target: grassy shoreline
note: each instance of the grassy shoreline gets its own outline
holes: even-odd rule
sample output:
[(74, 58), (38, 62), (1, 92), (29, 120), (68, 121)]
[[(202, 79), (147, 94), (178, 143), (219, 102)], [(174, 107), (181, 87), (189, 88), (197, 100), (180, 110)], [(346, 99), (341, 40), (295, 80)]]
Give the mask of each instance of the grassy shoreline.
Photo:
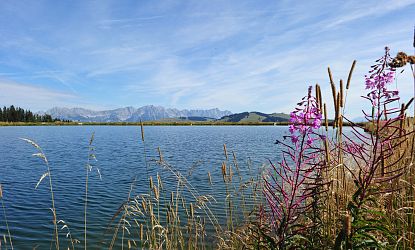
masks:
[[(285, 126), (289, 125), (289, 122), (163, 122), (151, 121), (147, 121), (142, 124), (146, 126)], [(40, 122), (37, 123), (33, 122), (0, 122), (0, 127), (5, 126), (140, 126), (140, 122)], [(343, 126), (351, 126), (347, 123), (344, 123)], [(328, 126), (331, 126), (330, 122)]]

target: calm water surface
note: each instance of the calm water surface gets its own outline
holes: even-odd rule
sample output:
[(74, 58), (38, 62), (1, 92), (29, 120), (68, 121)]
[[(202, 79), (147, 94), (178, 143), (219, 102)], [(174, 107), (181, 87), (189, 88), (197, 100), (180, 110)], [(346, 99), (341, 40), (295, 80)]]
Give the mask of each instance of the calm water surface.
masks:
[[(90, 174), (88, 214), (88, 233), (89, 245), (98, 248), (106, 248), (102, 240), (111, 238), (106, 231), (113, 215), (127, 197), (132, 180), (137, 176), (137, 185), (133, 193), (144, 193), (148, 190), (143, 146), (139, 127), (129, 126), (76, 126), (46, 127), (37, 126), (33, 127), (0, 127), (0, 181), (3, 186), (4, 199), (8, 221), (16, 249), (49, 248), (53, 231), (50, 200), (47, 181), (42, 182), (35, 191), (35, 186), (40, 177), (46, 170), (40, 159), (30, 156), (37, 151), (32, 146), (17, 138), (30, 138), (37, 142), (43, 149), (50, 163), (52, 173), (58, 219), (64, 220), (69, 226), (74, 238), (83, 239), (83, 211), (85, 186), (85, 167), (88, 155), (88, 144), (91, 133), (95, 130), (95, 154), (98, 161), (93, 164), (100, 169), (102, 180), (94, 169)], [(162, 174), (167, 185), (175, 185), (177, 180), (168, 177), (169, 173), (152, 163), (158, 156), (157, 147), (161, 148), (165, 160), (184, 174), (200, 193), (214, 193), (217, 199), (224, 198), (225, 194), (222, 187), (221, 164), (224, 159), (223, 146), (225, 142), (229, 152), (235, 151), (242, 174), (246, 179), (270, 160), (277, 161), (280, 154), (278, 147), (274, 142), (286, 133), (286, 127), (260, 126), (145, 126), (145, 145), (150, 174), (155, 176), (158, 171)], [(0, 237), (6, 234), (4, 216), (0, 215)], [(207, 177), (208, 170), (212, 174), (215, 190), (208, 184)], [(62, 230), (60, 236), (63, 240), (67, 231)], [(66, 246), (65, 240), (62, 244)]]

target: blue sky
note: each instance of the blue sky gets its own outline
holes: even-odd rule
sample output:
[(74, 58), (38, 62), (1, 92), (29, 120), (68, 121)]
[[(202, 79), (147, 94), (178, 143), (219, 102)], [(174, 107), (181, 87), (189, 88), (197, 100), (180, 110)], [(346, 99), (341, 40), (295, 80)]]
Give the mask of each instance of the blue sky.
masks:
[[(355, 58), (358, 62), (348, 99), (348, 115), (358, 117), (363, 102), (359, 96), (364, 93), (364, 75), (374, 60), (381, 56), (385, 45), (390, 46), (393, 55), (400, 50), (413, 53), (412, 43), (415, 20), (415, 0), (392, 1), (388, 0), (366, 1), (241, 1), (217, 1), (213, 0), (177, 1), (164, 0), (156, 1), (22, 1), (2, 0), (0, 7), (0, 105), (12, 104), (35, 110), (45, 110), (55, 106), (92, 108), (96, 110), (129, 106), (137, 107), (149, 104), (180, 108), (211, 108), (216, 107), (234, 112), (250, 111), (275, 112), (289, 112), (306, 92), (308, 85), (318, 83), (322, 86), (323, 95), (331, 108), (330, 91), (327, 74), (327, 66), (331, 66), (335, 79), (346, 78), (351, 63)], [(398, 85), (405, 100), (412, 94), (412, 81), (408, 70), (399, 76)]]

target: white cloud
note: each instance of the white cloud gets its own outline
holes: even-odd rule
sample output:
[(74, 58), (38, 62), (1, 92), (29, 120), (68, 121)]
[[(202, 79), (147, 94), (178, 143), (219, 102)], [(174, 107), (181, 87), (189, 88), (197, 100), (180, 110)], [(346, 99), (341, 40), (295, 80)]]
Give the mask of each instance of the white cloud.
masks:
[(45, 110), (50, 108), (54, 106), (64, 106), (73, 105), (79, 101), (78, 97), (73, 95), (73, 94), (55, 91), (41, 87), (36, 87), (31, 85), (18, 83), (6, 80), (0, 79), (0, 99), (3, 105), (13, 105), (22, 107), (27, 108), (33, 110)]

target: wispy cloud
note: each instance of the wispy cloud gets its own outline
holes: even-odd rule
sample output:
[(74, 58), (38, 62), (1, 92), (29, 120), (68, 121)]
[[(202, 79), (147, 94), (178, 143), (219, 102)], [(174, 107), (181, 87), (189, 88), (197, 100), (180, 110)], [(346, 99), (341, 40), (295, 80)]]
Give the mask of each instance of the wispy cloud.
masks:
[[(305, 92), (308, 85), (320, 83), (326, 97), (331, 96), (325, 69), (330, 65), (336, 77), (345, 78), (352, 59), (358, 60), (353, 87), (349, 94), (350, 102), (350, 115), (357, 116), (360, 109), (357, 100), (364, 90), (361, 81), (371, 62), (381, 55), (384, 45), (390, 45), (394, 52), (399, 49), (412, 51), (411, 45), (415, 0), (389, 1), (357, 1), (335, 2), (327, 0), (294, 2), (286, 0), (273, 2), (261, 1), (195, 1), (186, 3), (174, 1), (137, 1), (95, 3), (82, 1), (68, 4), (64, 8), (52, 1), (45, 1), (40, 4), (28, 3), (26, 7), (18, 3), (9, 2), (0, 7), (0, 22), (10, 24), (0, 29), (0, 76), (11, 80), (7, 84), (9, 96), (18, 95), (17, 90), (11, 91), (14, 84), (18, 89), (34, 87), (43, 97), (30, 102), (21, 97), (4, 99), (10, 102), (14, 100), (16, 104), (39, 107), (51, 103), (68, 106), (92, 105), (109, 107), (136, 106), (151, 104), (182, 108), (206, 108), (217, 107), (237, 112), (249, 110), (268, 112), (289, 111), (295, 103)], [(408, 76), (402, 76), (402, 81), (407, 81)], [(403, 90), (408, 87), (402, 83)], [(48, 98), (51, 102), (41, 101)]]
[(36, 87), (31, 85), (26, 84), (22, 84), (10, 81), (0, 79), (0, 89), (2, 90), (0, 93), (0, 98), (2, 101), (2, 105), (21, 105), (26, 108), (29, 108), (33, 110), (43, 110), (47, 109), (51, 107), (51, 105), (56, 106), (63, 106), (74, 105), (79, 97), (73, 95), (69, 93), (60, 92), (40, 87)]
[(370, 1), (360, 3), (364, 6), (362, 6), (355, 8), (349, 5), (353, 5), (357, 3), (349, 3), (348, 9), (345, 10), (344, 14), (337, 18), (326, 27), (331, 28), (350, 22), (358, 20), (362, 18), (373, 16), (381, 16), (400, 9), (408, 7), (415, 4), (415, 0), (399, 0), (394, 2), (386, 1), (378, 1), (375, 3)]

